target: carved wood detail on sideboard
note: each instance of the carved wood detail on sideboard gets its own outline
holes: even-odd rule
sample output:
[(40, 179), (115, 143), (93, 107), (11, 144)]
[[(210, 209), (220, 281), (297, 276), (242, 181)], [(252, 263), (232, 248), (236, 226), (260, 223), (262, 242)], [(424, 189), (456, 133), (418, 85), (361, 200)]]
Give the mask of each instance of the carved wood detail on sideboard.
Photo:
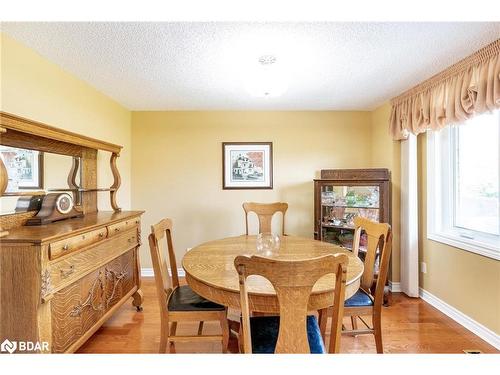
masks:
[(111, 201), (111, 205), (112, 207), (115, 211), (119, 211), (122, 209), (118, 207), (116, 200), (116, 194), (121, 184), (121, 177), (117, 168), (116, 163), (117, 159), (119, 155), (115, 153), (112, 153), (110, 160), (110, 164), (112, 173), (113, 175), (114, 181), (111, 187), (110, 197)]

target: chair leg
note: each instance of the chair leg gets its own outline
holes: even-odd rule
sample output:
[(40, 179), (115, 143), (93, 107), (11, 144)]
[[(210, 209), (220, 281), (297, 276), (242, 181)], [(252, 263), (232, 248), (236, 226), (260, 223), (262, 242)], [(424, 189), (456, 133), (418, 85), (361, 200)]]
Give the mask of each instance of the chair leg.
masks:
[(355, 316), (351, 316), (351, 320), (352, 328), (353, 330), (357, 330), (358, 329), (357, 322), (357, 317)]
[(324, 342), (326, 342), (325, 339), (326, 331), (328, 316), (328, 308), (326, 308), (318, 311), (318, 318), (321, 336), (322, 336)]
[(220, 321), (222, 333), (222, 351), (223, 353), (227, 353), (229, 338), (230, 333), (229, 328), (229, 326), (227, 318), (227, 308), (226, 311), (220, 314)]
[[(177, 322), (172, 322), (171, 328), (170, 331), (170, 336), (175, 336), (176, 334)], [(173, 341), (170, 341), (169, 346), (169, 352), (172, 353), (176, 353), (175, 344)]]
[(168, 317), (166, 317), (162, 315), (161, 320), (160, 344), (159, 349), (159, 353), (163, 355), (166, 351), (169, 335), (169, 326)]
[(382, 354), (383, 354), (382, 332), (381, 327), (381, 318), (380, 314), (376, 315), (373, 315), (373, 324), (375, 340), (377, 353)]
[(238, 335), (238, 341), (239, 353), (241, 354), (245, 354), (244, 345), (244, 336), (242, 320), (241, 315), (240, 318), (240, 323)]

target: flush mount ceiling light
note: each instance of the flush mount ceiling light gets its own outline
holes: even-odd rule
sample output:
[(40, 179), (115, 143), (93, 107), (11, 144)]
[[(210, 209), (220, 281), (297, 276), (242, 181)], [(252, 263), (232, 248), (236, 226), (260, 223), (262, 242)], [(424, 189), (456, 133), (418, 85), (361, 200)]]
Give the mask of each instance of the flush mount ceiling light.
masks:
[(276, 61), (276, 57), (272, 55), (264, 55), (260, 57), (258, 61), (263, 65), (267, 65), (274, 64)]
[(251, 71), (247, 78), (247, 90), (252, 96), (261, 97), (276, 97), (281, 95), (286, 91), (287, 87), (285, 73), (282, 66), (278, 63), (276, 56), (269, 54), (259, 56), (258, 63), (251, 67)]

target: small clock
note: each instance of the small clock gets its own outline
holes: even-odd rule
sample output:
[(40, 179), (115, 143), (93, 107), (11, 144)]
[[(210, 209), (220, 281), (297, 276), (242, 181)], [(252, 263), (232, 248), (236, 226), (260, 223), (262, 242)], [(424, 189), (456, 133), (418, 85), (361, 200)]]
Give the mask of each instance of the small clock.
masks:
[(73, 206), (73, 201), (72, 197), (68, 194), (67, 193), (63, 193), (58, 196), (56, 200), (55, 204), (57, 211), (61, 214), (67, 214), (72, 210)]
[(83, 213), (75, 209), (73, 200), (70, 194), (66, 193), (51, 193), (44, 196), (40, 211), (33, 217), (27, 220), (26, 225), (41, 225), (51, 223), (53, 222), (70, 218), (82, 217)]

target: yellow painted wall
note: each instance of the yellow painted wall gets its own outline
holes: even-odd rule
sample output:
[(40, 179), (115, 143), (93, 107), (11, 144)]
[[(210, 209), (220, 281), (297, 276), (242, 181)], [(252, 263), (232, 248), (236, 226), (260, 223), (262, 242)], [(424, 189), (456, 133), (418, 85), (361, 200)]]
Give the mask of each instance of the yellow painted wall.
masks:
[[(244, 218), (241, 203), (247, 200), (266, 202), (281, 200), (290, 204), (287, 220), (287, 233), (311, 237), (313, 230), (313, 178), (318, 178), (320, 169), (381, 167), (391, 169), (392, 176), (394, 248), (391, 276), (392, 281), (399, 281), (399, 208), (400, 152), (399, 143), (392, 141), (387, 132), (390, 107), (386, 104), (371, 112), (130, 112), (111, 99), (14, 40), (0, 33), (0, 106), (1, 110), (125, 146), (118, 163), (122, 176), (122, 186), (118, 195), (119, 204), (124, 208), (145, 209), (143, 236), (149, 232), (149, 225), (165, 216), (173, 217), (175, 225), (174, 239), (179, 259), (186, 248), (214, 238), (241, 234), (244, 230)], [(500, 334), (500, 262), (426, 239), (425, 136), (419, 136), (419, 201), (420, 259), (427, 263), (427, 275), (420, 274), (420, 286), (496, 332)], [(222, 191), (222, 160), (221, 141), (272, 141), (274, 145), (274, 172), (275, 186), (273, 190)], [(107, 154), (99, 152), (99, 186), (109, 186), (111, 182)], [(143, 267), (152, 267), (148, 248), (145, 240), (141, 250)], [(109, 209), (108, 194), (101, 194), (99, 201), (101, 209)]]
[[(118, 165), (122, 178), (122, 185), (118, 193), (118, 203), (126, 209), (131, 207), (131, 113), (113, 100), (99, 92), (83, 81), (76, 78), (48, 60), (4, 34), (0, 33), (1, 50), (0, 91), (0, 106), (1, 110), (61, 128), (124, 146)], [(112, 177), (109, 166), (109, 153), (98, 151), (98, 186), (109, 187), (112, 183)], [(108, 193), (99, 193), (99, 206), (101, 210), (110, 209)], [(45, 186), (58, 188), (59, 186)]]
[(387, 168), (391, 171), (392, 205), (392, 216), (393, 246), (391, 264), (391, 269), (389, 279), (394, 282), (400, 282), (400, 179), (400, 142), (393, 141), (388, 131), (388, 124), (391, 108), (388, 102), (382, 106), (371, 112), (371, 150), (370, 159), (372, 168)]
[(442, 243), (427, 239), (427, 221), (426, 162), (426, 135), (421, 133), (418, 137), (419, 187), (419, 259), (427, 263), (427, 274), (420, 273), (420, 286), (424, 289), (446, 302), (498, 334), (500, 334), (500, 261), (489, 258), (450, 246)]
[[(179, 261), (186, 249), (206, 241), (244, 233), (244, 214), (241, 206), (244, 201), (271, 202), (284, 201), (289, 203), (286, 226), (286, 233), (309, 237), (313, 237), (313, 179), (318, 178), (320, 169), (335, 168), (365, 168), (370, 165), (370, 112), (239, 112), (132, 112), (132, 145), (134, 157), (132, 161), (132, 203), (134, 208), (147, 210), (143, 222), (143, 235), (150, 232), (149, 226), (164, 217), (171, 217), (174, 222), (174, 242)], [(274, 167), (274, 190), (222, 190), (222, 145), (223, 141), (273, 141)], [(142, 266), (150, 268), (151, 262), (147, 246), (142, 246)]]

